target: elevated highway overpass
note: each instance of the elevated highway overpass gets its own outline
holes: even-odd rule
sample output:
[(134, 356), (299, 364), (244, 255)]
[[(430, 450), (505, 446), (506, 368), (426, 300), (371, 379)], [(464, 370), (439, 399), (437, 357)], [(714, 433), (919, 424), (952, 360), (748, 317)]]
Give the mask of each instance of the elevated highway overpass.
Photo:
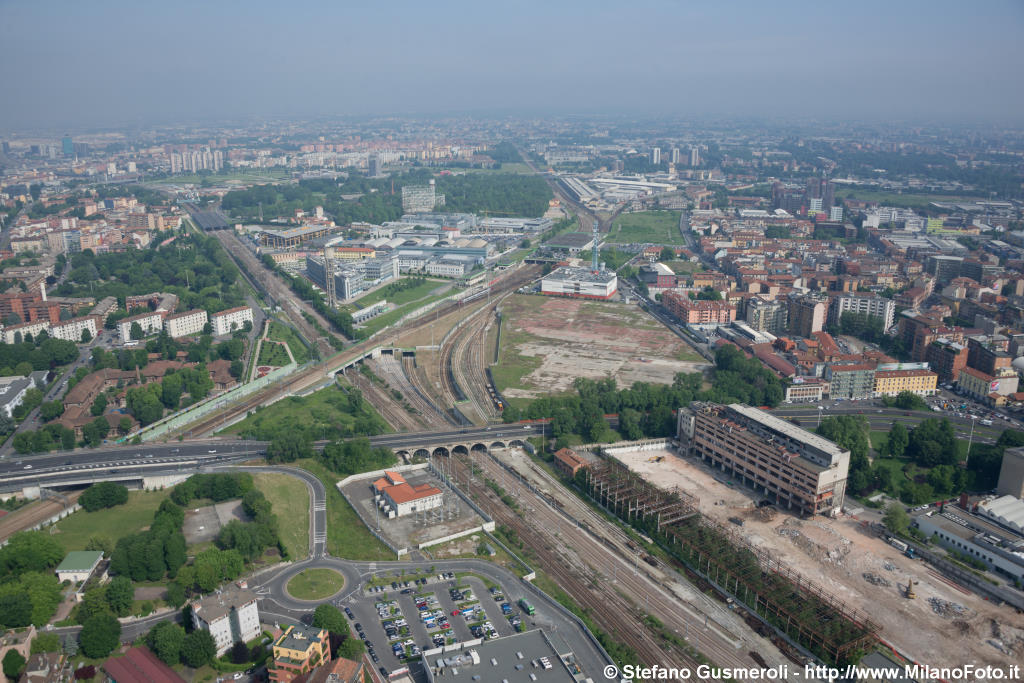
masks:
[[(117, 481), (142, 488), (170, 485), (204, 469), (262, 458), (266, 455), (267, 441), (210, 440), (203, 442), (181, 442), (165, 444), (150, 444), (10, 457), (0, 462), (0, 495), (22, 494), (28, 497), (38, 497), (40, 488), (65, 488), (85, 486), (101, 481)], [(529, 437), (545, 435), (550, 430), (546, 423), (522, 423), (442, 431), (378, 435), (369, 439), (372, 446), (390, 448), (401, 457), (430, 457), (524, 445)], [(321, 449), (326, 442), (317, 442), (316, 446)]]

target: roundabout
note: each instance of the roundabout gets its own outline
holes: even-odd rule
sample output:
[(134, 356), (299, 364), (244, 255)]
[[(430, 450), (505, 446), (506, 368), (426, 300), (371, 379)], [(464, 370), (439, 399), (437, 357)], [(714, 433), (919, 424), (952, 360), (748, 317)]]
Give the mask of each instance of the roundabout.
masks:
[(292, 599), (310, 602), (325, 600), (339, 593), (346, 584), (345, 577), (337, 570), (323, 567), (305, 569), (295, 574), (288, 579), (284, 589)]

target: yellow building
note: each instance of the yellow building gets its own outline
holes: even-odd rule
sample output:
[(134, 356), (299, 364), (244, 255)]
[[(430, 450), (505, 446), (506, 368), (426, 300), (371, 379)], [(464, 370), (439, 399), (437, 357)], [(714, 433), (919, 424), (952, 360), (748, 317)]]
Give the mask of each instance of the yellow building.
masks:
[(277, 683), (286, 683), (330, 660), (329, 638), (328, 630), (298, 625), (288, 627), (282, 635), (273, 643), (273, 661), (268, 667), (269, 679)]
[(908, 391), (922, 397), (934, 395), (937, 391), (937, 374), (928, 370), (881, 370), (875, 372), (874, 387), (874, 393), (875, 397), (888, 396), (895, 396), (903, 392)]

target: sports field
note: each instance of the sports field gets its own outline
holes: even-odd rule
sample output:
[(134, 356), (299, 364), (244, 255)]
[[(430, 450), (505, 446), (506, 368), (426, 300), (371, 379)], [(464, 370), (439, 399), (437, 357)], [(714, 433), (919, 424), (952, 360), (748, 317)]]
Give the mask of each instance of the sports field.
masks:
[(678, 228), (680, 220), (680, 211), (648, 211), (632, 213), (624, 213), (615, 219), (606, 239), (607, 243), (622, 244), (641, 243), (645, 244), (684, 245), (685, 242)]

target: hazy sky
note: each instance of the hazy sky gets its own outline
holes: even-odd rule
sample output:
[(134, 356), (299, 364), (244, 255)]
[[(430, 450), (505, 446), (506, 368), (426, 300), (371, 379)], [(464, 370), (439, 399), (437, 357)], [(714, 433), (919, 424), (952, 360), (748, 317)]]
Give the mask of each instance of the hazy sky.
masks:
[(1, 132), (15, 128), (49, 126), (73, 130), (94, 126), (218, 120), (243, 116), (330, 116), (464, 112), (735, 116), (972, 120), (1021, 122), (1024, 118), (1024, 62), (1020, 41), (1024, 24), (1024, 1), (858, 0), (851, 2), (632, 0), (475, 0), (377, 1), (371, 0), (172, 0), (0, 0)]

